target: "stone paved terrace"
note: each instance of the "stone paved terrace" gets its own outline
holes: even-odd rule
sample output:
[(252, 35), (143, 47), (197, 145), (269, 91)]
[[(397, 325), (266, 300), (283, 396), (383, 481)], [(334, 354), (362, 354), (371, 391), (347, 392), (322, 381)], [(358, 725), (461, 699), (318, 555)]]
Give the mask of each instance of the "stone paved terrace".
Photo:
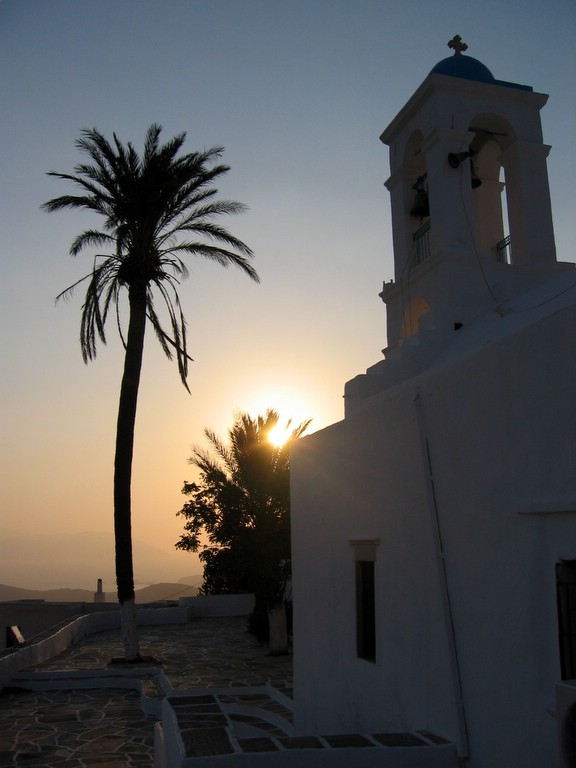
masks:
[[(31, 766), (78, 768), (100, 768), (120, 766), (151, 767), (153, 763), (153, 726), (160, 716), (160, 709), (151, 704), (148, 708), (157, 714), (144, 714), (141, 707), (141, 692), (130, 688), (118, 690), (117, 685), (128, 686), (127, 676), (133, 677), (133, 668), (110, 663), (111, 659), (121, 657), (123, 652), (119, 630), (110, 630), (87, 637), (78, 645), (44, 663), (16, 675), (11, 685), (0, 694), (0, 768)], [(292, 679), (291, 657), (269, 657), (266, 648), (245, 631), (246, 619), (242, 617), (196, 619), (189, 624), (140, 627), (141, 654), (156, 658), (159, 664), (148, 663), (136, 672), (142, 683), (142, 691), (148, 699), (161, 698), (162, 692), (156, 680), (160, 668), (172, 690), (205, 689), (272, 685), (290, 694)], [(97, 686), (112, 681), (109, 688), (93, 688), (95, 677)], [(20, 690), (20, 686), (46, 689), (41, 691)]]
[[(268, 685), (283, 689), (292, 685), (292, 656), (269, 657), (267, 648), (246, 631), (247, 617), (219, 617), (215, 618), (195, 618), (188, 624), (147, 626), (139, 627), (141, 656), (155, 658), (175, 689), (207, 688)], [(62, 654), (36, 667), (36, 671), (52, 672), (111, 669), (117, 665), (110, 665), (110, 660), (123, 656), (119, 630), (111, 630), (86, 637), (80, 645), (69, 649)]]
[[(454, 766), (444, 741), (428, 733), (315, 736), (303, 737), (294, 735), (292, 727), (292, 656), (270, 657), (266, 648), (245, 631), (246, 618), (195, 618), (189, 624), (140, 627), (141, 653), (156, 659), (135, 669), (130, 665), (109, 663), (123, 653), (118, 629), (97, 633), (49, 661), (18, 673), (0, 695), (0, 768), (42, 767), (47, 768), (151, 768), (154, 764), (154, 726), (161, 718), (163, 699), (184, 746), (186, 765), (211, 765), (215, 757), (222, 768), (243, 756), (246, 768), (253, 765), (267, 766), (290, 751), (295, 768), (309, 764), (300, 760), (300, 755), (326, 755), (329, 766), (344, 765), (354, 768), (362, 763), (355, 757), (345, 758), (352, 749), (356, 754), (379, 753), (378, 764), (400, 766)], [(380, 763), (384, 751), (393, 760)], [(420, 754), (429, 755), (430, 761), (421, 762)], [(401, 753), (400, 763), (393, 757)]]
[(31, 692), (4, 692), (0, 697), (0, 767), (24, 766), (50, 768), (63, 765), (67, 768), (113, 768), (127, 766), (135, 768), (150, 768), (153, 764), (153, 729), (156, 718), (142, 714), (139, 694), (132, 690), (99, 689), (93, 690), (48, 691), (43, 693)]

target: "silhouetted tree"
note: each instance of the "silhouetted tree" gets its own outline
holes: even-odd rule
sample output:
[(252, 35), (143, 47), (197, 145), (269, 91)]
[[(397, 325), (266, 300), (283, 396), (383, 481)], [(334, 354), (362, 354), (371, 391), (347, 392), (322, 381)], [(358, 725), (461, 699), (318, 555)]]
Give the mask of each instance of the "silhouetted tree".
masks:
[[(86, 293), (82, 310), (80, 340), (84, 362), (95, 359), (98, 338), (105, 344), (105, 326), (111, 308), (125, 349), (125, 356), (117, 423), (114, 475), (114, 524), (118, 597), (121, 607), (125, 657), (131, 661), (140, 657), (135, 617), (131, 529), (131, 482), (134, 430), (146, 324), (150, 322), (164, 352), (170, 360), (175, 354), (181, 380), (185, 387), (189, 360), (185, 322), (177, 290), (180, 280), (189, 274), (183, 258), (200, 255), (224, 266), (234, 264), (258, 282), (258, 275), (248, 261), (254, 255), (247, 246), (213, 220), (223, 215), (236, 214), (246, 210), (241, 203), (215, 199), (218, 190), (212, 184), (230, 168), (218, 162), (224, 148), (215, 147), (201, 153), (179, 154), (187, 135), (183, 133), (160, 145), (161, 126), (153, 125), (147, 131), (142, 156), (138, 154), (131, 143), (124, 145), (114, 133), (112, 144), (96, 129), (82, 131), (75, 146), (90, 157), (90, 164), (78, 164), (71, 174), (53, 172), (47, 174), (75, 184), (80, 193), (51, 199), (42, 206), (48, 213), (65, 209), (84, 209), (95, 212), (104, 218), (102, 229), (89, 229), (77, 235), (69, 251), (74, 257), (85, 248), (104, 249), (106, 253), (96, 252), (91, 272), (61, 293), (58, 298), (69, 297), (77, 286), (86, 283)], [(127, 335), (123, 334), (119, 302), (124, 289), (127, 293), (129, 311)], [(168, 331), (161, 321), (154, 302), (155, 294), (161, 298), (166, 314)]]
[[(274, 445), (269, 438), (270, 433), (279, 423), (279, 414), (270, 408), (264, 416), (253, 418), (245, 413), (238, 413), (229, 434), (229, 446), (225, 445), (212, 431), (206, 429), (205, 434), (212, 448), (212, 454), (195, 446), (189, 462), (200, 470), (200, 482), (185, 482), (182, 493), (190, 498), (178, 514), (185, 518), (184, 532), (176, 545), (179, 549), (198, 552), (204, 566), (204, 594), (254, 592), (256, 600), (256, 612), (263, 610), (285, 621), (284, 591), (291, 572), (290, 515), (290, 446), (309, 427), (309, 419), (290, 431), (287, 440), (281, 445)], [(288, 649), (284, 636), (278, 648), (271, 640), (271, 652), (284, 652)], [(203, 534), (207, 535), (208, 543), (203, 543)]]

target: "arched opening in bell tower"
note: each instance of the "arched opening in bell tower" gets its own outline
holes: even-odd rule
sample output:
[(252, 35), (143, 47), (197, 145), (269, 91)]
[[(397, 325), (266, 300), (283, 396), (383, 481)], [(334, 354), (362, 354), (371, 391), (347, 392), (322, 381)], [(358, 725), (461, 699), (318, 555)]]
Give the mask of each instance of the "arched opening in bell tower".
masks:
[(429, 232), (430, 228), (430, 213), (428, 187), (428, 178), (425, 155), (422, 150), (423, 134), (418, 130), (413, 133), (408, 141), (405, 153), (404, 164), (408, 181), (405, 200), (408, 225), (408, 251), (411, 255), (410, 264), (415, 265), (419, 264), (426, 260), (430, 254)]
[(506, 163), (503, 156), (506, 150), (514, 140), (512, 129), (504, 120), (492, 115), (479, 115), (471, 122), (469, 130), (476, 135), (470, 145), (471, 181), (474, 216), (474, 238), (476, 250), (494, 261), (505, 264), (511, 264), (513, 244), (510, 237), (508, 206), (509, 206)]

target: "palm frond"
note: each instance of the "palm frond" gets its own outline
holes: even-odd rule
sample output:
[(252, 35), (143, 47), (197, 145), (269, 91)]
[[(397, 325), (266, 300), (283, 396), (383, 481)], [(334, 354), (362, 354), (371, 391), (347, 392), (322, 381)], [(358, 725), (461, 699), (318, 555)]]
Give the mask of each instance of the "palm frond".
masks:
[[(205, 427), (204, 434), (211, 444), (213, 449), (223, 462), (226, 468), (230, 472), (232, 472), (234, 468), (234, 461), (232, 453), (217, 435), (211, 430)], [(213, 461), (210, 456), (201, 449), (195, 448), (194, 451), (194, 456), (208, 456), (210, 461)], [(196, 462), (191, 460), (191, 464)]]
[(187, 353), (187, 341), (186, 324), (178, 295), (175, 289), (173, 291), (173, 296), (171, 301), (165, 285), (171, 285), (171, 283), (167, 283), (157, 283), (159, 289), (164, 297), (170, 320), (173, 335), (179, 373), (183, 384), (188, 389), (186, 381), (188, 370), (188, 364), (189, 356)]
[(147, 305), (147, 312), (163, 350), (168, 359), (172, 359), (174, 350), (176, 356), (178, 368), (181, 380), (186, 389), (190, 391), (186, 380), (188, 372), (188, 362), (192, 360), (187, 350), (186, 323), (175, 288), (170, 296), (168, 289), (171, 283), (157, 281), (156, 286), (163, 299), (168, 313), (172, 337), (167, 334), (162, 327), (160, 320), (155, 310), (152, 299), (151, 291), (148, 292)]
[(207, 240), (225, 244), (230, 247), (234, 248), (247, 256), (251, 258), (253, 254), (250, 248), (224, 228), (216, 223), (203, 218), (195, 221), (191, 221), (190, 224), (179, 225), (176, 231), (171, 234), (173, 238), (177, 232), (183, 233), (192, 232), (197, 235), (201, 235)]
[(76, 237), (70, 248), (71, 255), (76, 255), (85, 247), (95, 246), (114, 245), (115, 241), (114, 237), (105, 233), (95, 230), (87, 230)]
[[(157, 153), (159, 144), (159, 139), (162, 128), (159, 124), (152, 124), (147, 131), (144, 144), (144, 156), (143, 154), (144, 165), (146, 166)], [(183, 134), (184, 138), (185, 134)]]
[(238, 267), (252, 278), (255, 282), (259, 283), (260, 279), (256, 271), (246, 258), (234, 252), (225, 249), (199, 242), (195, 243), (181, 243), (167, 250), (166, 253), (177, 253), (182, 252), (201, 257), (214, 261), (222, 266), (227, 267), (231, 264)]
[[(68, 209), (84, 209), (93, 211), (102, 217), (102, 229), (90, 228), (75, 237), (69, 251), (73, 255), (90, 248), (110, 249), (110, 253), (95, 255), (92, 272), (65, 289), (57, 298), (70, 298), (81, 282), (87, 285), (82, 311), (80, 335), (83, 360), (94, 359), (98, 341), (106, 343), (105, 327), (110, 311), (114, 306), (118, 331), (125, 346), (119, 306), (121, 292), (137, 283), (146, 286), (147, 316), (166, 355), (176, 357), (180, 377), (185, 386), (190, 358), (187, 347), (186, 323), (178, 295), (179, 280), (188, 277), (187, 257), (194, 256), (211, 259), (224, 266), (236, 265), (258, 283), (259, 277), (250, 262), (254, 255), (251, 249), (214, 220), (220, 217), (245, 212), (246, 206), (233, 201), (215, 199), (217, 192), (214, 182), (230, 169), (220, 161), (225, 148), (217, 146), (198, 152), (179, 154), (187, 136), (182, 132), (160, 145), (161, 126), (153, 123), (147, 130), (142, 154), (138, 153), (131, 142), (123, 143), (116, 134), (109, 140), (96, 128), (82, 130), (75, 146), (89, 161), (76, 164), (73, 174), (51, 171), (47, 174), (77, 187), (78, 194), (68, 194), (53, 198), (42, 205), (42, 209), (51, 212)], [(165, 329), (154, 306), (154, 291), (162, 298), (167, 320)]]
[(66, 208), (84, 208), (103, 215), (107, 215), (106, 204), (105, 200), (88, 195), (82, 196), (64, 195), (53, 199), (42, 205), (42, 209), (48, 212), (54, 212)]
[(55, 299), (55, 304), (62, 299), (66, 301), (70, 300), (73, 296), (76, 287), (92, 277), (88, 274), (78, 280), (70, 286), (57, 295)]

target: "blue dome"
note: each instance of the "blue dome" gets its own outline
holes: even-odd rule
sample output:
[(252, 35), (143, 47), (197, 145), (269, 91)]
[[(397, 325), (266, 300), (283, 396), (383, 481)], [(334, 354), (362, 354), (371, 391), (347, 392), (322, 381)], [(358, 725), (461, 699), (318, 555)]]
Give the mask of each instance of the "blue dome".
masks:
[(494, 77), (488, 68), (478, 60), (472, 57), (460, 54), (451, 56), (441, 61), (431, 70), (430, 74), (437, 74), (465, 79), (479, 82), (492, 83), (496, 82)]

